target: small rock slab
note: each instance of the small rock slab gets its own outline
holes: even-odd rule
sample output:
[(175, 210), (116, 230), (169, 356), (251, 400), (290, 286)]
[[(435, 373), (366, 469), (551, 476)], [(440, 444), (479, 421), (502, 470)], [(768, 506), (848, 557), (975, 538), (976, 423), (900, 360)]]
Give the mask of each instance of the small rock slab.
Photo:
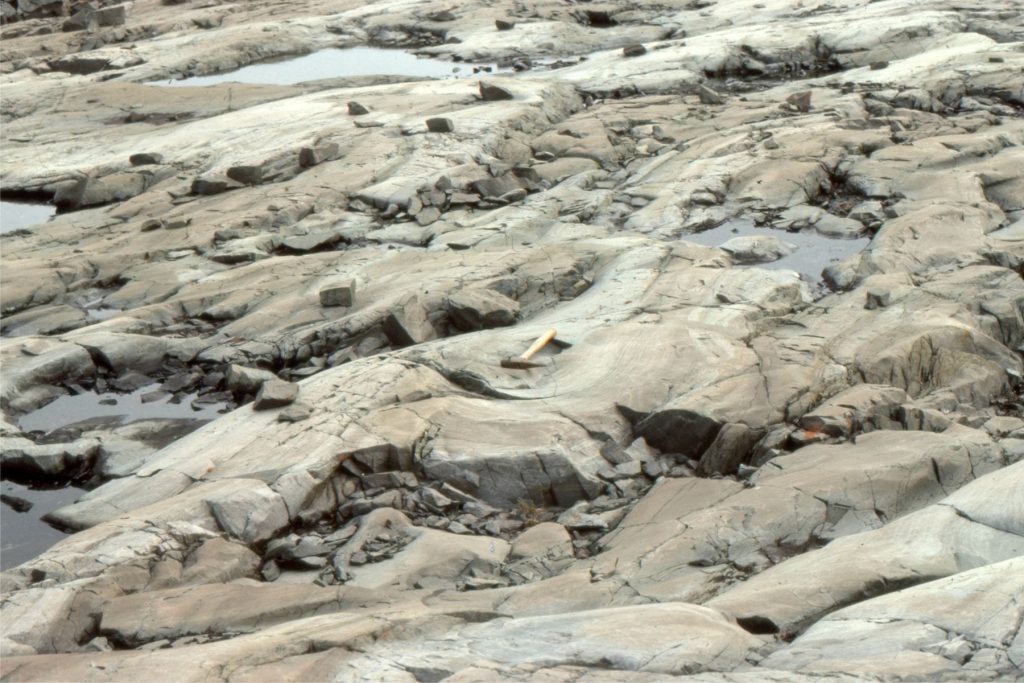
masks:
[(299, 391), (298, 384), (277, 379), (263, 382), (253, 404), (254, 410), (261, 410), (277, 408), (291, 404), (297, 399)]

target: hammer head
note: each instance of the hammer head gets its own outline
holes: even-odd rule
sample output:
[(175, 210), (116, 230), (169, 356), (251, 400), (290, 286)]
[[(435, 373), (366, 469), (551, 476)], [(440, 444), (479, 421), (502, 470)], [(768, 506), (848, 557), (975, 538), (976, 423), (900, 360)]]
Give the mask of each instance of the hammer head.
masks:
[(501, 367), (509, 369), (529, 369), (546, 366), (546, 363), (541, 363), (520, 359), (522, 358), (506, 358), (501, 361)]

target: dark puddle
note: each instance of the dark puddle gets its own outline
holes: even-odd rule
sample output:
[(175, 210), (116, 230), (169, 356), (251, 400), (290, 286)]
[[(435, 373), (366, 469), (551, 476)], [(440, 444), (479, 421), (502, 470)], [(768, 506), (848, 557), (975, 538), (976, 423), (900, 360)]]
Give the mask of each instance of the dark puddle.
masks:
[[(19, 565), (35, 557), (63, 538), (65, 533), (45, 523), (41, 518), (59, 508), (74, 503), (85, 491), (73, 486), (54, 488), (32, 488), (28, 485), (4, 480), (0, 485), (3, 503), (0, 507), (0, 521), (2, 525), (2, 536), (0, 540), (0, 570), (6, 570)], [(26, 503), (32, 506), (24, 511)]]
[(457, 78), (474, 76), (474, 68), (492, 72), (497, 68), (494, 64), (476, 65), (418, 56), (405, 50), (364, 47), (343, 48), (330, 48), (299, 57), (253, 64), (228, 73), (194, 77), (173, 81), (153, 81), (153, 85), (190, 86), (205, 86), (229, 82), (256, 84), (287, 85), (316, 80), (344, 77), (380, 75), (434, 78)]
[(56, 213), (56, 209), (53, 205), (35, 202), (26, 202), (6, 200), (0, 200), (0, 234), (6, 233), (48, 221)]
[(798, 247), (793, 253), (772, 262), (752, 264), (736, 264), (736, 267), (756, 267), (768, 269), (783, 269), (797, 271), (803, 279), (819, 287), (823, 286), (822, 271), (828, 266), (860, 252), (868, 246), (870, 238), (865, 236), (852, 239), (830, 238), (817, 233), (813, 228), (795, 232), (756, 226), (750, 220), (733, 220), (708, 230), (683, 236), (684, 240), (711, 247), (718, 247), (735, 237), (755, 235), (771, 235)]
[(157, 385), (153, 384), (122, 394), (112, 392), (100, 393), (82, 389), (79, 394), (62, 396), (42, 407), (21, 417), (17, 422), (22, 431), (50, 433), (79, 423), (89, 422), (122, 424), (147, 419), (171, 419), (208, 421), (216, 418), (224, 408), (224, 403), (197, 403), (195, 394), (185, 396), (179, 401), (171, 394), (158, 395)]
[[(151, 421), (146, 431), (132, 438), (160, 449), (216, 418), (225, 407), (223, 402), (196, 402), (197, 394), (187, 394), (176, 400), (172, 394), (161, 394), (155, 383), (126, 394), (109, 392), (99, 393), (83, 389), (75, 395), (63, 396), (19, 419), (18, 424), (22, 432), (34, 432), (36, 443), (63, 443), (72, 442), (86, 432), (113, 428), (141, 421)], [(57, 509), (75, 502), (86, 490), (76, 485), (36, 482), (4, 480), (0, 485), (3, 495), (0, 511), (0, 569), (5, 570), (23, 563), (39, 555), (65, 536), (64, 532), (47, 524), (42, 518)], [(74, 480), (76, 484), (87, 478), (87, 474)]]

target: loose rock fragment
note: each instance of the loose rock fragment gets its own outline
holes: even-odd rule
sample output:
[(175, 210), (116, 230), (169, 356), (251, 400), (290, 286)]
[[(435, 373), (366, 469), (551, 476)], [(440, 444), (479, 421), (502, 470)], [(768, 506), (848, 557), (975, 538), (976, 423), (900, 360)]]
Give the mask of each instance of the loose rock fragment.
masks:
[(298, 384), (275, 379), (264, 382), (256, 396), (253, 405), (254, 410), (272, 409), (288, 405), (295, 401), (298, 396), (299, 390)]
[(725, 101), (722, 95), (710, 88), (702, 84), (698, 86), (697, 93), (701, 103), (711, 105), (719, 105), (724, 104)]
[(485, 101), (493, 101), (510, 100), (514, 99), (513, 93), (506, 88), (492, 84), (486, 83), (481, 81), (479, 84), (479, 90), (481, 98)]
[(259, 165), (242, 165), (230, 167), (225, 174), (233, 180), (246, 185), (257, 185), (262, 182), (263, 174), (263, 168)]
[(304, 147), (300, 149), (299, 156), (299, 165), (304, 168), (312, 167), (320, 164), (324, 162), (336, 159), (340, 153), (340, 146), (336, 143), (326, 143), (312, 147)]
[(454, 131), (454, 125), (451, 119), (440, 117), (426, 119), (426, 126), (429, 132), (443, 133), (452, 132)]
[(319, 296), (321, 305), (326, 307), (335, 306), (351, 306), (354, 304), (356, 291), (356, 281), (351, 278), (322, 287), (319, 292)]
[(798, 111), (805, 113), (809, 111), (811, 104), (812, 91), (803, 91), (798, 93), (795, 93), (787, 97), (786, 102)]
[(130, 155), (129, 160), (132, 166), (151, 165), (163, 164), (164, 159), (163, 155), (158, 153), (138, 153)]
[(383, 322), (383, 329), (390, 342), (396, 346), (401, 347), (413, 345), (437, 338), (437, 333), (427, 317), (427, 312), (418, 296), (413, 296), (401, 306), (390, 313)]

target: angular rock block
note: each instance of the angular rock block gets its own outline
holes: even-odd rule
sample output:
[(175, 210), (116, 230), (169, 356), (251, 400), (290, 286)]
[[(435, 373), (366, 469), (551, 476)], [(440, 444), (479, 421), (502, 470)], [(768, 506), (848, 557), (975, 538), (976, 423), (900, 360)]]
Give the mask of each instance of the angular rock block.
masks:
[(495, 291), (486, 289), (471, 289), (454, 293), (448, 299), (447, 304), (452, 322), (462, 331), (469, 331), (513, 325), (519, 315), (520, 307), (517, 302)]
[(442, 117), (434, 117), (426, 120), (426, 127), (429, 132), (445, 133), (454, 131), (454, 125), (451, 119)]
[(717, 105), (724, 104), (725, 100), (723, 96), (716, 91), (704, 85), (699, 85), (698, 87), (697, 94), (701, 103), (708, 105)]
[(801, 92), (795, 93), (787, 97), (786, 102), (798, 111), (804, 113), (810, 111), (812, 91), (803, 91)]
[(219, 179), (197, 178), (192, 183), (190, 192), (194, 195), (213, 195), (225, 192), (228, 188), (228, 182)]
[(319, 292), (319, 297), (321, 305), (325, 307), (342, 306), (348, 307), (354, 304), (356, 289), (356, 282), (353, 278), (345, 280), (322, 287)]
[(247, 185), (256, 185), (262, 183), (263, 173), (263, 169), (262, 165), (241, 165), (228, 168), (226, 173), (228, 177), (237, 182)]
[(164, 159), (163, 155), (158, 153), (138, 153), (130, 155), (129, 162), (132, 166), (149, 165), (158, 165), (163, 163)]
[(265, 382), (279, 379), (272, 371), (248, 367), (232, 363), (228, 368), (225, 377), (227, 389), (237, 396), (257, 393)]
[(254, 410), (260, 410), (271, 409), (285, 406), (294, 402), (298, 396), (299, 390), (298, 384), (281, 380), (274, 378), (263, 383), (253, 403)]
[(340, 146), (336, 143), (325, 143), (311, 147), (305, 147), (300, 150), (299, 157), (299, 165), (304, 168), (312, 167), (320, 164), (324, 162), (336, 159), (340, 153)]
[(413, 296), (400, 307), (392, 311), (385, 319), (383, 323), (383, 329), (390, 342), (394, 345), (400, 347), (413, 345), (434, 339), (438, 336), (436, 331), (428, 319), (426, 310), (418, 296)]
[(261, 482), (253, 480), (250, 488), (239, 489), (212, 497), (207, 501), (214, 518), (224, 531), (248, 544), (257, 543), (270, 538), (289, 524), (288, 514), (283, 498)]
[(514, 99), (513, 93), (509, 90), (503, 87), (486, 83), (481, 81), (479, 84), (479, 90), (481, 98), (485, 101), (493, 101), (510, 100)]

